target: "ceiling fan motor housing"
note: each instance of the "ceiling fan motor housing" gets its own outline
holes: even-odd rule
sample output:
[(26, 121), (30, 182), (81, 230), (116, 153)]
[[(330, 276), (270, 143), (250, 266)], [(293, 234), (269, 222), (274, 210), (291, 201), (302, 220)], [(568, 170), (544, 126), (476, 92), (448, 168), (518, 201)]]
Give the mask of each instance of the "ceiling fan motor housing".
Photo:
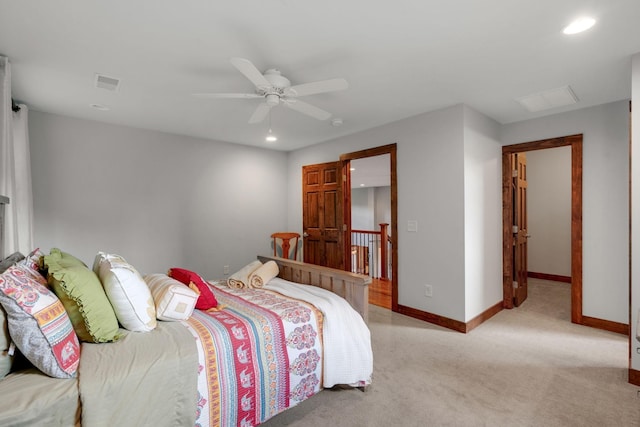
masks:
[(265, 95), (265, 102), (271, 107), (279, 105), (281, 96), (283, 96), (286, 88), (290, 87), (291, 83), (286, 77), (282, 76), (280, 71), (276, 69), (269, 69), (263, 74), (266, 80), (270, 83), (271, 87), (258, 89), (258, 93)]
[(282, 76), (280, 70), (276, 69), (267, 69), (264, 74), (265, 79), (270, 83), (273, 88), (282, 90), (291, 86), (291, 82), (286, 77)]

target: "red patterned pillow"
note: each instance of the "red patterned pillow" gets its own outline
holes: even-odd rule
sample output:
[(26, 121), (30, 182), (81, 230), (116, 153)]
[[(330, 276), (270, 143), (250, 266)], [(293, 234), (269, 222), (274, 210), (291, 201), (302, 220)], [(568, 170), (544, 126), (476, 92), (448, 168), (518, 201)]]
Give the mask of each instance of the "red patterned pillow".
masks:
[(172, 268), (168, 271), (167, 275), (188, 286), (199, 294), (195, 309), (204, 310), (217, 307), (218, 303), (211, 289), (205, 280), (195, 272), (180, 268)]

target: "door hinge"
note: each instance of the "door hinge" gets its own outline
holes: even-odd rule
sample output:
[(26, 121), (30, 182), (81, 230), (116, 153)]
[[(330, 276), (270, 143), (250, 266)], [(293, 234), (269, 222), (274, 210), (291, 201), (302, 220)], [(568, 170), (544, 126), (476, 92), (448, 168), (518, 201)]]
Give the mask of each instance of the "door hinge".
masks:
[(513, 234), (517, 234), (519, 230), (518, 231), (518, 227), (517, 225), (513, 225), (512, 228), (512, 232)]
[(518, 287), (518, 283), (517, 281), (513, 281), (512, 284), (514, 289), (517, 289)]
[(517, 178), (518, 176), (518, 170), (516, 169), (517, 170), (512, 170), (512, 176), (513, 178)]
[(347, 231), (347, 225), (345, 224), (343, 224), (343, 231)]

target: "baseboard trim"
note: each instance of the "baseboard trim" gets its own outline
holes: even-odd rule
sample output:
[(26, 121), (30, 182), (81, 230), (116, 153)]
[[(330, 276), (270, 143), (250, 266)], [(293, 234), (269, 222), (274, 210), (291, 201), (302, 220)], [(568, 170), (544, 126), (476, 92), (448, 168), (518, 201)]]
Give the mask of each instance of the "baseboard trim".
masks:
[(640, 386), (640, 371), (629, 368), (628, 373), (628, 382), (633, 385)]
[(528, 277), (539, 279), (553, 281), (568, 283), (571, 283), (571, 278), (570, 276), (566, 276), (551, 274), (535, 272), (528, 271), (527, 274)]
[(624, 335), (629, 337), (630, 330), (629, 325), (621, 323), (600, 319), (587, 316), (583, 316), (580, 324), (586, 326), (604, 330)]
[(499, 300), (494, 306), (490, 307), (482, 313), (466, 323), (417, 309), (401, 305), (398, 305), (398, 313), (446, 328), (459, 332), (467, 333), (474, 329), (481, 324), (492, 317), (503, 309), (503, 302)]
[(420, 310), (402, 305), (398, 305), (398, 313), (443, 327), (464, 333), (466, 332), (466, 327), (465, 323), (452, 319)]
[(495, 315), (499, 312), (503, 310), (503, 301), (501, 300), (493, 306), (489, 308), (483, 312), (466, 323), (466, 332), (469, 332)]

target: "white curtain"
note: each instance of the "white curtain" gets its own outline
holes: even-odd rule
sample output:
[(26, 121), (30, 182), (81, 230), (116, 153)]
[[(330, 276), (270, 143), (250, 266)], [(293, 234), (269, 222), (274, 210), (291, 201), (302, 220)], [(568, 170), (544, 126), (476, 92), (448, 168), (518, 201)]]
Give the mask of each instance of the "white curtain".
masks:
[(33, 249), (33, 212), (30, 158), (27, 117), (29, 112), (25, 105), (20, 105), (20, 109), (17, 113), (12, 111), (11, 93), (11, 73), (9, 59), (0, 55), (0, 194), (10, 198), (10, 202), (5, 207), (4, 252), (5, 256), (17, 251), (27, 254)]

